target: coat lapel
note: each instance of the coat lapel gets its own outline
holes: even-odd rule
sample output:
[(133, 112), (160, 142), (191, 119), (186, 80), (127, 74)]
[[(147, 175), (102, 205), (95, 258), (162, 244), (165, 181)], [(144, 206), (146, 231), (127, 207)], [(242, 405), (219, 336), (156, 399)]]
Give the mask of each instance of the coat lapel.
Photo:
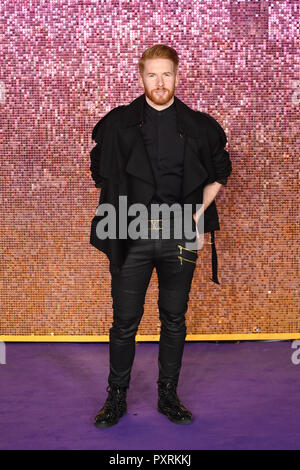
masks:
[[(177, 122), (178, 132), (184, 140), (184, 157), (183, 164), (184, 166), (182, 188), (182, 201), (206, 180), (208, 174), (201, 162), (199, 143), (199, 136), (200, 134), (197, 122), (193, 115), (194, 111), (191, 109), (175, 96), (174, 97), (177, 115)], [(150, 160), (142, 137), (141, 128), (144, 119), (143, 115), (145, 95), (143, 94), (130, 103), (124, 111), (123, 122), (121, 126), (120, 131), (125, 128), (127, 129), (132, 126), (135, 134), (126, 165), (126, 172), (146, 182), (155, 187), (155, 180)]]
[(182, 192), (182, 198), (183, 200), (192, 192), (202, 185), (208, 176), (207, 172), (200, 160), (200, 151), (197, 140), (185, 134), (183, 137), (185, 139), (184, 154), (184, 167), (183, 171)]
[(149, 156), (147, 152), (139, 126), (138, 125), (136, 132), (135, 139), (130, 152), (127, 163), (125, 168), (126, 172), (136, 177), (141, 179), (154, 186), (156, 186), (155, 179), (152, 168)]

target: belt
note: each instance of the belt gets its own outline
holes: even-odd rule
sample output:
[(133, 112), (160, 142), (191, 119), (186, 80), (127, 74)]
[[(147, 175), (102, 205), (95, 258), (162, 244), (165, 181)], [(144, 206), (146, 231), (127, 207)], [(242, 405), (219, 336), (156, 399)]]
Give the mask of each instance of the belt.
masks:
[(211, 240), (210, 245), (211, 243), (212, 261), (212, 278), (209, 279), (211, 280), (217, 284), (221, 284), (220, 283), (218, 279), (217, 268), (218, 268), (217, 255), (215, 244), (214, 231), (212, 231), (210, 232), (211, 236)]
[(148, 227), (154, 230), (161, 230), (162, 228), (162, 219), (148, 219)]
[[(148, 227), (155, 230), (161, 230), (163, 227), (164, 222), (166, 222), (166, 219), (147, 219), (148, 221)], [(171, 217), (168, 222), (171, 224), (175, 223), (175, 217)], [(181, 222), (182, 222), (182, 218), (180, 214), (178, 217), (180, 221)]]

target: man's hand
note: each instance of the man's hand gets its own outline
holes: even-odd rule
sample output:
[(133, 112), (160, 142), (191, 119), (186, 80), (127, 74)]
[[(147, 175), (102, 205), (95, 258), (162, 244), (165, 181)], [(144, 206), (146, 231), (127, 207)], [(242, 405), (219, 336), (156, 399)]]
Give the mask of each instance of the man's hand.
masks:
[(199, 250), (203, 248), (204, 242), (204, 233), (199, 233), (198, 230), (198, 222), (200, 218), (206, 209), (211, 203), (215, 198), (219, 191), (222, 186), (223, 185), (217, 182), (213, 182), (205, 186), (203, 192), (203, 202), (201, 207), (194, 215), (193, 213), (193, 218), (196, 224), (196, 235), (197, 251), (199, 248)]
[(199, 233), (198, 228), (198, 222), (203, 212), (204, 212), (202, 207), (194, 215), (193, 213), (193, 218), (195, 222), (196, 226), (196, 244), (197, 244), (196, 248), (197, 250), (201, 250), (203, 248), (204, 242), (204, 233)]

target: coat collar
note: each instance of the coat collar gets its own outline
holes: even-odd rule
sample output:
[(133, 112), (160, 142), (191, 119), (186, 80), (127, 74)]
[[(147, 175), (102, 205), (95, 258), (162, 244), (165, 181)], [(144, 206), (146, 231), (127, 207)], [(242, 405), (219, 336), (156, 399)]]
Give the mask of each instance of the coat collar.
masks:
[[(201, 129), (196, 118), (196, 112), (191, 109), (180, 100), (174, 96), (175, 105), (177, 114), (177, 126), (180, 137), (184, 138), (184, 166), (182, 186), (182, 197), (184, 199), (192, 192), (204, 182), (208, 175), (207, 171), (203, 166), (199, 157), (199, 147), (196, 139), (201, 137)], [(132, 127), (136, 134), (126, 165), (126, 172), (137, 178), (150, 184), (153, 192), (155, 185), (155, 179), (149, 157), (144, 144), (141, 131), (141, 125), (143, 124), (145, 95), (143, 94), (123, 108), (123, 112), (119, 127), (124, 130)], [(111, 160), (102, 159), (109, 167), (107, 172), (111, 171)]]
[[(199, 137), (199, 127), (195, 123), (196, 112), (190, 108), (178, 98), (174, 94), (174, 99), (176, 112), (177, 116), (177, 126), (179, 134), (186, 134), (192, 137)], [(143, 93), (126, 106), (123, 110), (121, 128), (126, 128), (138, 125), (142, 125), (144, 121), (144, 113), (145, 93)]]

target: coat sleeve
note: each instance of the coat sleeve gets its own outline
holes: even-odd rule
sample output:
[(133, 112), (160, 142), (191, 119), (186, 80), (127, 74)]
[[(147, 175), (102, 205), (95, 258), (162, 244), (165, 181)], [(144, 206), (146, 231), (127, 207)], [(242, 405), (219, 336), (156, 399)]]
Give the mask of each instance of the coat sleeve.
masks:
[(94, 127), (92, 131), (92, 140), (96, 142), (96, 144), (90, 152), (90, 168), (91, 176), (95, 183), (95, 187), (100, 188), (103, 186), (104, 181), (99, 172), (102, 144), (103, 137), (106, 125), (107, 117), (109, 113), (107, 113), (104, 117), (100, 119)]
[(215, 177), (210, 179), (207, 183), (211, 183), (216, 181), (224, 185), (226, 185), (229, 177), (232, 171), (232, 165), (229, 154), (225, 147), (227, 140), (226, 134), (220, 124), (211, 116), (206, 114), (209, 119), (209, 130), (208, 130), (211, 152), (211, 159)]
[(217, 182), (223, 185), (226, 185), (227, 183), (228, 178), (224, 178), (216, 180)]
[(227, 180), (230, 175), (232, 171), (232, 166), (230, 158), (228, 151), (224, 148), (226, 144), (227, 140), (226, 134), (220, 125), (216, 122), (216, 131), (213, 144), (212, 151), (212, 159), (215, 172), (216, 181), (218, 181), (222, 184), (227, 183)]
[(101, 151), (101, 143), (97, 143), (93, 148), (90, 153), (90, 166), (91, 176), (94, 181), (96, 189), (97, 188), (101, 188), (103, 185), (104, 181), (102, 177), (99, 174), (98, 170), (100, 161)]
[(92, 131), (92, 140), (96, 142), (96, 144), (90, 152), (90, 168), (91, 176), (95, 183), (95, 187), (102, 188), (106, 180), (100, 175), (99, 171), (101, 154), (102, 148), (102, 144), (105, 131), (109, 124), (110, 119), (114, 116), (114, 112), (123, 106), (119, 106), (114, 108), (101, 118), (94, 127)]

